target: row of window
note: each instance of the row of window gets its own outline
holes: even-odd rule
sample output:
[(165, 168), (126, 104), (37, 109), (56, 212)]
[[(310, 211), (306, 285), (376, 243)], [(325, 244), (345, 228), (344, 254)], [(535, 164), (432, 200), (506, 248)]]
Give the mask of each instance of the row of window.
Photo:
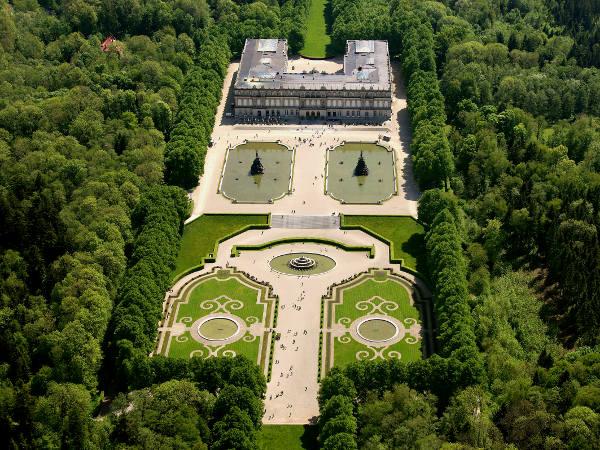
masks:
[(366, 91), (348, 90), (349, 91), (341, 90), (305, 91), (303, 90), (252, 90), (247, 89), (243, 90), (235, 90), (235, 96), (256, 97), (288, 97), (311, 98), (345, 97), (368, 98), (387, 97), (391, 95), (389, 90)]
[(299, 107), (318, 107), (359, 108), (363, 107), (386, 108), (390, 107), (390, 100), (367, 100), (353, 99), (349, 100), (341, 99), (329, 99), (325, 100), (315, 99), (272, 98), (261, 99), (241, 98), (236, 98), (236, 106), (244, 107), (245, 106), (265, 106), (269, 107), (273, 106), (280, 107), (292, 106)]
[(389, 112), (377, 110), (378, 111), (357, 111), (353, 110), (337, 111), (326, 111), (326, 117), (324, 111), (322, 115), (320, 111), (302, 111), (293, 109), (275, 110), (270, 110), (260, 110), (244, 112), (238, 111), (237, 116), (275, 117), (286, 116), (291, 116), (314, 117), (318, 118), (322, 117), (335, 118), (349, 118), (353, 117), (357, 118), (364, 117), (389, 117)]

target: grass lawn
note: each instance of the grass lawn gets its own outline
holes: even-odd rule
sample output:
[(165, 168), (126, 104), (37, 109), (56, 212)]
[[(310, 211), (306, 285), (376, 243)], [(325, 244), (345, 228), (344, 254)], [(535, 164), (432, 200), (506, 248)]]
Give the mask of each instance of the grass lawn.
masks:
[(182, 238), (180, 249), (176, 263), (176, 267), (173, 273), (173, 277), (195, 266), (202, 264), (204, 258), (213, 253), (216, 244), (218, 240), (232, 233), (242, 231), (252, 225), (264, 225), (268, 224), (268, 215), (203, 215), (185, 226)]
[[(192, 351), (199, 351), (196, 355), (206, 358), (208, 354), (208, 349), (201, 343), (193, 339), (190, 333), (186, 332), (178, 339), (173, 337), (171, 342), (168, 357), (177, 358), (190, 359)], [(251, 342), (246, 342), (242, 339), (225, 346), (223, 351), (231, 350), (237, 355), (243, 355), (250, 360), (258, 363), (259, 345), (259, 339), (257, 338)], [(246, 333), (246, 337), (252, 338), (250, 333)], [(219, 355), (221, 357), (222, 351)]]
[[(334, 366), (339, 367), (344, 367), (358, 360), (356, 356), (358, 352), (362, 352), (362, 360), (370, 360), (374, 355), (374, 351), (369, 347), (352, 339), (350, 333), (346, 333), (342, 338), (348, 338), (350, 342), (344, 343), (340, 342), (337, 338), (334, 341)], [(415, 361), (421, 359), (421, 342), (414, 344), (407, 343), (403, 340), (388, 347), (384, 350), (383, 355), (386, 359), (395, 358), (399, 356), (394, 353), (390, 356), (390, 352), (398, 352), (402, 361), (406, 362)]]
[[(326, 326), (342, 326), (350, 331), (350, 326), (356, 319), (373, 314), (382, 315), (398, 320), (408, 331), (415, 319), (420, 322), (420, 313), (416, 306), (412, 305), (409, 292), (404, 284), (398, 279), (375, 273), (359, 280), (358, 282), (351, 282), (345, 287), (341, 287), (336, 294), (336, 300), (341, 299), (341, 303), (332, 305), (331, 315)], [(405, 335), (400, 341), (384, 347), (372, 346), (354, 339), (349, 331), (333, 340), (333, 365), (343, 367), (355, 361), (360, 360), (400, 358), (404, 361), (414, 361), (421, 358), (421, 338), (411, 335), (407, 330)], [(383, 327), (372, 322), (369, 326)]]
[(296, 450), (315, 450), (319, 448), (317, 441), (318, 430), (316, 426), (304, 425), (263, 425), (258, 434), (258, 446), (260, 450), (271, 450), (275, 449)]
[(312, 0), (307, 19), (307, 30), (305, 36), (305, 41), (304, 48), (299, 53), (303, 56), (311, 58), (325, 58), (331, 56), (329, 49), (331, 43), (331, 39), (327, 32), (327, 27), (325, 15), (325, 11), (330, 0)]
[[(252, 324), (261, 324), (266, 328), (272, 326), (271, 318), (275, 300), (267, 296), (267, 288), (254, 283), (241, 274), (230, 271), (223, 270), (202, 277), (196, 281), (176, 300), (167, 326), (176, 329), (184, 328), (185, 332), (178, 336), (173, 333), (169, 335), (168, 351), (164, 350), (166, 356), (181, 358), (189, 358), (192, 354), (205, 358), (211, 355), (218, 356), (233, 356), (241, 354), (258, 363), (264, 365), (259, 359), (262, 344), (260, 335), (253, 334), (249, 328)], [(191, 328), (196, 321), (212, 313), (223, 313), (235, 315), (242, 328), (238, 340), (225, 344), (217, 341), (201, 342), (191, 334), (196, 331)], [(227, 320), (217, 318), (203, 323), (200, 328), (200, 334), (212, 339), (225, 339), (235, 334), (238, 329), (237, 324), (231, 327)]]
[(342, 228), (349, 226), (361, 226), (369, 229), (393, 243), (393, 252), (392, 259), (404, 259), (404, 265), (412, 269), (416, 270), (422, 274), (426, 274), (425, 265), (426, 259), (424, 239), (425, 233), (424, 227), (411, 217), (403, 216), (377, 216), (345, 215), (343, 217)]
[(251, 316), (262, 319), (264, 307), (264, 304), (257, 304), (257, 290), (243, 284), (235, 278), (231, 278), (224, 280), (220, 280), (216, 278), (210, 278), (205, 281), (193, 289), (190, 293), (188, 303), (181, 303), (177, 312), (177, 321), (181, 321), (183, 317), (191, 317), (193, 321), (213, 312), (218, 308), (218, 304), (225, 304), (228, 299), (222, 298), (203, 307), (199, 306), (206, 300), (216, 299), (224, 295), (232, 299), (241, 301), (244, 306), (240, 309), (232, 309), (229, 311), (245, 320)]
[(359, 310), (357, 306), (359, 302), (364, 301), (376, 296), (392, 302), (397, 305), (397, 309), (393, 310), (388, 310), (382, 308), (387, 314), (402, 321), (407, 318), (419, 318), (418, 309), (410, 304), (409, 294), (403, 285), (398, 282), (391, 280), (380, 282), (368, 279), (354, 287), (343, 290), (343, 303), (335, 306), (335, 317), (336, 321), (343, 317), (348, 317), (353, 321), (369, 312), (369, 310)]

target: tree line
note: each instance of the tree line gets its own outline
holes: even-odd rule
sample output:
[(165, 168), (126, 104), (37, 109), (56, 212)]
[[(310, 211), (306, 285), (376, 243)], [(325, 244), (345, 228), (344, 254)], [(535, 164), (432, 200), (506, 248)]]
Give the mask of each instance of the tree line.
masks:
[(163, 300), (172, 280), (171, 276), (179, 249), (183, 221), (189, 214), (189, 201), (181, 189), (169, 186), (157, 186), (145, 191), (132, 215), (134, 238), (127, 268), (118, 289), (109, 329), (107, 335), (105, 371), (109, 380), (108, 384), (122, 391), (145, 384), (147, 371), (141, 370), (140, 364), (135, 364), (136, 360), (144, 359), (154, 350), (157, 334), (157, 326), (163, 316)]
[[(285, 31), (298, 40), (307, 1), (277, 3), (215, 2), (111, 0), (97, 2), (55, 1), (0, 2), (0, 316), (0, 389), (2, 393), (0, 428), (8, 446), (23, 448), (113, 448), (117, 446), (161, 445), (182, 448), (254, 448), (264, 392), (264, 379), (255, 376), (259, 370), (253, 362), (215, 362), (210, 371), (201, 360), (180, 361), (147, 356), (153, 348), (162, 305), (188, 204), (184, 191), (163, 182), (190, 183), (188, 175), (174, 176), (178, 139), (208, 139), (225, 68), (230, 57), (228, 47), (238, 54), (244, 38)], [(117, 38), (106, 48), (100, 48), (108, 34)], [(188, 141), (196, 152), (203, 148), (194, 141)], [(199, 112), (193, 103), (206, 99)]]
[(162, 445), (168, 448), (252, 449), (256, 447), (256, 434), (260, 426), (263, 413), (263, 398), (266, 391), (266, 380), (259, 367), (253, 362), (241, 356), (204, 359), (196, 357), (186, 360), (156, 356), (143, 358), (139, 356), (137, 369), (142, 369), (143, 376), (138, 374), (136, 388), (119, 394), (112, 403), (109, 413), (102, 419), (110, 433), (107, 438), (110, 445), (147, 446)]
[[(413, 131), (412, 149), (415, 175), (424, 191), (419, 203), (419, 219), (427, 224), (428, 275), (434, 289), (434, 306), (437, 322), (437, 353), (421, 361), (355, 362), (343, 370), (333, 369), (322, 381), (320, 394), (326, 398), (341, 396), (350, 400), (355, 421), (345, 420), (349, 448), (506, 448), (593, 448), (599, 444), (600, 383), (592, 374), (600, 357), (598, 302), (599, 257), (598, 248), (598, 162), (597, 69), (583, 68), (575, 62), (572, 31), (559, 26), (547, 1), (503, 2), (480, 0), (461, 2), (374, 2), (334, 0), (334, 39), (389, 39), (391, 53), (398, 56), (403, 67)], [(370, 7), (381, 12), (364, 24), (360, 13)], [(321, 404), (322, 422), (330, 421), (325, 402)]]
[(209, 145), (215, 118), (216, 111), (220, 101), (223, 82), (231, 56), (229, 50), (226, 36), (218, 34), (216, 29), (212, 29), (207, 32), (207, 36), (198, 53), (197, 62), (187, 75), (185, 79), (179, 100), (180, 106), (170, 138), (165, 150), (165, 179), (168, 183), (190, 189), (197, 185), (199, 176), (203, 174), (205, 157)]

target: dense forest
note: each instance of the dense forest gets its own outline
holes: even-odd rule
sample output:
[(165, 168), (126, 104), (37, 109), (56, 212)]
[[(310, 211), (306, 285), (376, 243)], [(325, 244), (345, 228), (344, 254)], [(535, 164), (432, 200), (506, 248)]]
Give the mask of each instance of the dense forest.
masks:
[[(163, 298), (190, 205), (182, 188), (193, 188), (202, 169), (228, 60), (239, 55), (246, 37), (287, 37), (292, 52), (301, 48), (309, 1), (155, 0), (0, 0), (0, 431), (8, 448), (255, 448), (266, 382), (256, 365), (242, 358), (186, 361), (147, 356), (154, 345)], [(332, 37), (335, 48), (342, 49), (346, 39), (388, 39), (392, 55), (402, 63), (412, 124), (414, 171), (423, 192), (418, 216), (429, 227), (426, 243), (438, 325), (437, 354), (418, 362), (355, 363), (342, 371), (335, 369), (321, 382), (320, 442), (327, 449), (464, 448), (594, 449), (600, 447), (600, 37), (600, 9), (594, 0), (332, 0)]]
[(326, 449), (465, 448), (591, 449), (600, 445), (600, 179), (600, 73), (597, 56), (598, 2), (522, 0), (395, 1), (333, 0), (335, 43), (339, 46), (348, 38), (387, 38), (403, 67), (413, 134), (412, 149), (415, 175), (424, 193), (419, 204), (419, 218), (430, 226), (426, 237), (429, 275), (435, 289), (434, 306), (438, 322), (436, 355), (420, 362), (355, 363), (342, 371), (335, 369), (321, 382), (321, 442)]
[[(182, 225), (190, 206), (183, 190), (165, 183), (193, 188), (201, 171), (226, 68), (232, 55), (238, 55), (247, 36), (287, 36), (294, 51), (303, 44), (303, 22), (309, 3), (303, 0), (265, 2), (138, 0), (1, 1), (0, 6), (0, 299), (0, 430), (5, 448), (149, 448), (253, 448), (262, 413), (265, 380), (255, 364), (242, 359), (184, 362), (147, 356), (154, 346), (164, 296), (179, 246)], [(104, 407), (107, 396), (112, 400), (110, 410)]]

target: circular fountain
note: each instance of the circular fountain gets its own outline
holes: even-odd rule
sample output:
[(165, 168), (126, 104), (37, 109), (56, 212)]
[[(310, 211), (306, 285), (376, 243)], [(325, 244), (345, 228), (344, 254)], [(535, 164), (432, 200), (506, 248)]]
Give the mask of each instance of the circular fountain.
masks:
[(238, 323), (230, 317), (224, 316), (214, 316), (210, 317), (206, 317), (197, 324), (197, 332), (200, 337), (208, 341), (221, 341), (233, 338), (233, 337), (239, 333), (240, 327)]
[(293, 269), (300, 270), (307, 270), (311, 269), (317, 265), (317, 262), (313, 259), (309, 257), (303, 255), (292, 259), (288, 263), (289, 267)]
[(335, 267), (336, 263), (332, 258), (322, 255), (314, 253), (290, 253), (277, 256), (271, 259), (269, 263), (272, 269), (280, 273), (290, 275), (315, 275), (327, 272)]

